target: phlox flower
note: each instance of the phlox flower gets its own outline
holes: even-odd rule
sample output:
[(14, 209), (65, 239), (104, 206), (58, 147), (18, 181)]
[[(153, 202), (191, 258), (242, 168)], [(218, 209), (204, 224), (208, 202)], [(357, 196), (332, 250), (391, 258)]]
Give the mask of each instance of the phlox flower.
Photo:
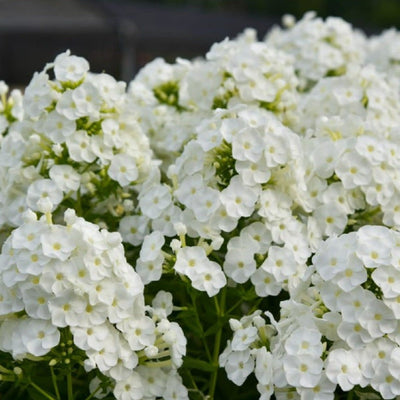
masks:
[(151, 189), (141, 195), (139, 199), (139, 205), (144, 215), (150, 218), (156, 218), (160, 216), (164, 210), (168, 208), (171, 203), (171, 196), (169, 188), (165, 185), (153, 185)]
[(371, 336), (375, 338), (383, 336), (385, 334), (392, 333), (396, 329), (397, 325), (397, 321), (391, 309), (386, 306), (383, 302), (377, 299), (373, 299), (362, 312), (359, 317), (359, 321), (362, 327), (364, 327), (368, 331)]
[(337, 385), (331, 382), (323, 375), (321, 375), (321, 379), (314, 387), (310, 388), (298, 387), (297, 390), (301, 397), (301, 400), (334, 400), (334, 393)]
[(188, 389), (183, 385), (181, 377), (178, 374), (174, 373), (170, 373), (167, 379), (163, 396), (165, 400), (189, 400)]
[(27, 319), (20, 327), (20, 333), (23, 344), (26, 346), (28, 352), (36, 356), (41, 356), (48, 353), (51, 349), (59, 343), (60, 337), (60, 332), (50, 321), (39, 319)]
[(229, 379), (235, 383), (236, 385), (241, 386), (253, 370), (254, 368), (254, 360), (250, 354), (249, 349), (241, 351), (234, 351), (229, 354), (225, 364), (225, 369), (227, 373)]
[(65, 192), (74, 191), (78, 190), (81, 182), (81, 177), (78, 172), (74, 170), (74, 168), (69, 165), (55, 165), (50, 168), (49, 173), (50, 178), (52, 179), (61, 190)]
[(320, 380), (322, 371), (323, 363), (320, 357), (307, 354), (308, 355), (303, 354), (298, 356), (286, 355), (283, 359), (283, 366), (288, 383), (295, 387), (301, 386), (310, 388), (315, 387)]
[(358, 363), (353, 351), (350, 351), (342, 349), (335, 349), (330, 352), (326, 361), (325, 369), (326, 375), (331, 382), (339, 385), (343, 391), (347, 391), (351, 390), (356, 385), (360, 383), (362, 378)]
[(89, 64), (84, 58), (71, 55), (69, 50), (65, 52), (60, 54), (56, 58), (54, 62), (54, 72), (57, 80), (62, 82), (66, 82), (70, 81), (74, 82), (78, 81), (83, 78), (86, 73), (89, 69)]
[(139, 400), (143, 398), (143, 384), (139, 374), (136, 372), (131, 372), (128, 378), (122, 380), (118, 380), (114, 389), (113, 393), (117, 400)]
[(72, 251), (76, 248), (77, 244), (76, 244), (74, 239), (70, 236), (65, 234), (65, 227), (53, 226), (50, 230), (46, 232), (41, 235), (41, 242), (44, 255), (50, 258), (54, 258), (63, 261), (67, 260), (70, 256)]
[(256, 188), (246, 186), (241, 180), (241, 177), (236, 176), (231, 179), (228, 187), (223, 190), (220, 195), (220, 199), (222, 204), (224, 205), (229, 216), (231, 216), (235, 218), (246, 217), (250, 216), (254, 210), (254, 207), (258, 197), (258, 192)]
[(219, 292), (221, 288), (225, 286), (227, 282), (225, 275), (218, 263), (212, 261), (208, 261), (207, 263), (201, 265), (200, 268), (195, 268), (191, 273), (190, 278), (192, 282), (192, 286), (198, 290), (202, 291), (206, 291), (209, 297), (211, 297), (215, 295)]
[(302, 355), (310, 355), (316, 357), (320, 357), (322, 353), (321, 333), (316, 329), (304, 327), (295, 330), (286, 340), (284, 345), (286, 350), (287, 354), (295, 356), (302, 358)]
[(30, 185), (27, 191), (27, 196), (26, 201), (28, 206), (33, 210), (38, 210), (38, 204), (39, 200), (45, 198), (49, 199), (52, 205), (51, 212), (56, 208), (63, 199), (63, 192), (58, 187), (55, 182), (50, 179), (41, 179), (37, 180)]
[(119, 227), (119, 231), (124, 241), (136, 246), (140, 245), (145, 237), (149, 232), (148, 221), (149, 221), (148, 217), (142, 216), (138, 216), (134, 215), (132, 216), (125, 216), (120, 220)]
[(110, 166), (108, 170), (108, 174), (111, 178), (115, 180), (122, 186), (126, 186), (135, 181), (138, 177), (139, 173), (138, 169), (136, 165), (136, 160), (131, 156), (127, 154), (121, 153), (116, 155), (112, 158)]
[(79, 296), (75, 294), (73, 290), (66, 290), (56, 298), (52, 298), (49, 302), (49, 308), (51, 315), (51, 319), (53, 324), (58, 327), (75, 326), (79, 326), (81, 320), (82, 314), (86, 307), (86, 302)]

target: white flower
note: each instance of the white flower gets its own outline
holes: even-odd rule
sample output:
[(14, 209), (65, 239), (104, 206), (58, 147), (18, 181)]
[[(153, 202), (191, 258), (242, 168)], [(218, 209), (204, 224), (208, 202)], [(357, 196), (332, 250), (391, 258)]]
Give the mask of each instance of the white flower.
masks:
[(318, 356), (302, 354), (298, 356), (286, 355), (283, 360), (283, 367), (285, 371), (286, 377), (289, 384), (295, 387), (301, 386), (310, 388), (315, 387), (320, 380), (322, 371), (323, 364), (322, 360)]
[(241, 329), (235, 330), (231, 345), (233, 350), (236, 351), (242, 351), (248, 349), (253, 342), (258, 338), (258, 332), (257, 328), (252, 326), (248, 326), (248, 327)]
[(374, 268), (380, 265), (390, 265), (391, 253), (391, 249), (393, 246), (394, 241), (391, 232), (388, 228), (381, 226), (364, 226), (357, 231), (357, 245), (356, 254), (363, 262), (367, 268)]
[(50, 178), (55, 182), (58, 188), (65, 192), (73, 191), (77, 191), (80, 185), (81, 178), (78, 172), (75, 171), (74, 168), (69, 165), (55, 165), (50, 168), (49, 173)]
[(164, 261), (164, 256), (160, 254), (154, 260), (144, 261), (140, 258), (137, 260), (135, 268), (136, 271), (145, 285), (153, 281), (157, 281), (161, 279), (162, 273), (162, 268)]
[(297, 390), (301, 396), (301, 400), (334, 400), (334, 393), (337, 385), (331, 382), (323, 375), (321, 375), (321, 378), (317, 385), (312, 388), (297, 388)]
[(220, 195), (220, 199), (222, 204), (224, 205), (229, 216), (231, 216), (235, 218), (246, 217), (250, 216), (254, 210), (254, 207), (258, 196), (258, 192), (255, 188), (246, 186), (241, 180), (241, 178), (235, 175), (231, 180), (228, 187), (223, 190)]
[(341, 349), (335, 349), (330, 352), (326, 361), (326, 365), (325, 369), (327, 378), (333, 383), (339, 384), (342, 390), (349, 391), (356, 385), (360, 383), (362, 378), (361, 372), (354, 352)]
[(234, 351), (228, 355), (228, 357), (224, 367), (227, 373), (229, 379), (235, 383), (236, 385), (241, 386), (253, 370), (254, 368), (254, 359), (251, 357), (249, 349), (241, 351)]
[(249, 161), (255, 163), (260, 159), (264, 149), (264, 144), (261, 136), (257, 129), (243, 129), (240, 133), (233, 138), (232, 143), (232, 154), (235, 159), (241, 161)]
[(54, 298), (49, 301), (49, 308), (51, 315), (51, 319), (53, 324), (58, 327), (75, 326), (79, 326), (82, 315), (87, 305), (85, 301), (79, 296), (75, 294), (72, 290), (67, 290), (62, 292), (58, 297)]
[(49, 230), (41, 235), (41, 242), (44, 255), (48, 257), (58, 259), (62, 261), (66, 260), (70, 257), (71, 253), (76, 247), (76, 243), (74, 239), (70, 236), (66, 234), (66, 230), (64, 227), (56, 226), (51, 226)]
[(92, 147), (91, 138), (85, 131), (79, 130), (73, 135), (67, 138), (66, 143), (70, 156), (74, 161), (81, 162), (86, 162), (90, 163), (94, 161), (96, 157)]
[(302, 358), (302, 355), (310, 355), (314, 357), (320, 357), (322, 353), (321, 333), (317, 330), (312, 328), (302, 327), (295, 330), (288, 338), (285, 343), (285, 349), (287, 354), (295, 356)]
[(114, 156), (109, 167), (108, 172), (109, 176), (113, 179), (117, 181), (122, 186), (128, 185), (133, 182), (137, 179), (139, 173), (137, 168), (136, 163), (134, 158), (126, 154), (121, 153)]
[(52, 205), (52, 212), (63, 199), (63, 192), (58, 187), (55, 182), (50, 179), (41, 179), (32, 183), (29, 187), (27, 193), (27, 198), (26, 200), (29, 207), (33, 210), (38, 210), (38, 201), (43, 198), (48, 198)]
[(244, 283), (255, 273), (256, 269), (256, 262), (254, 258), (254, 254), (251, 248), (247, 248), (242, 246), (238, 248), (229, 249), (225, 256), (225, 260), (223, 264), (223, 268), (227, 276), (231, 278), (238, 283)]
[(148, 223), (149, 219), (144, 216), (124, 216), (120, 221), (119, 227), (119, 231), (124, 241), (136, 246), (140, 245), (143, 241), (149, 230)]
[(46, 117), (45, 121), (39, 120), (40, 124), (37, 129), (42, 132), (54, 142), (57, 143), (62, 143), (76, 131), (76, 125), (75, 121), (73, 121), (60, 114), (56, 111), (51, 111)]
[(156, 260), (161, 254), (161, 249), (165, 242), (165, 239), (161, 232), (155, 231), (145, 236), (140, 252), (140, 259), (145, 262), (152, 261)]
[(370, 183), (372, 176), (370, 164), (361, 156), (354, 152), (348, 152), (343, 155), (338, 162), (336, 166), (335, 171), (338, 176), (341, 180), (345, 189), (351, 189), (360, 186), (366, 185)]
[(139, 374), (135, 372), (131, 372), (128, 378), (122, 380), (118, 380), (114, 389), (113, 393), (117, 400), (139, 400), (143, 398), (143, 384)]
[(24, 324), (24, 329), (21, 329), (21, 333), (22, 341), (31, 355), (38, 356), (42, 356), (46, 354), (54, 347), (59, 343), (60, 339), (60, 333), (56, 327), (49, 321), (44, 320), (40, 319), (28, 319)]
[(156, 295), (152, 301), (152, 305), (155, 311), (156, 310), (162, 310), (165, 318), (172, 313), (173, 309), (173, 298), (172, 294), (163, 290), (160, 290)]
[(99, 324), (99, 325), (84, 327), (77, 326), (71, 327), (71, 331), (73, 335), (73, 339), (76, 346), (83, 350), (87, 350), (92, 349), (98, 351), (102, 349), (107, 338), (111, 333), (111, 327), (107, 324)]
[(163, 396), (165, 400), (189, 400), (188, 390), (183, 384), (180, 376), (176, 373), (171, 372), (169, 375), (165, 385), (165, 390)]
[(73, 55), (71, 56), (69, 51), (67, 51), (58, 55), (54, 62), (54, 72), (57, 80), (62, 82), (66, 82), (70, 81), (75, 82), (81, 80), (89, 69), (89, 64), (84, 58), (75, 56)]
[(203, 247), (197, 246), (190, 246), (178, 249), (176, 258), (176, 262), (174, 268), (177, 272), (188, 276), (192, 276), (193, 271), (192, 270), (196, 268), (201, 268), (202, 264), (209, 262), (205, 251)]
[(153, 185), (151, 189), (144, 193), (139, 199), (139, 205), (144, 215), (150, 218), (155, 218), (159, 217), (164, 210), (166, 210), (171, 203), (171, 196), (169, 188), (165, 185)]
[(281, 282), (288, 278), (296, 272), (297, 265), (292, 252), (288, 248), (275, 246), (271, 246), (268, 252), (268, 256), (261, 266), (265, 271), (273, 275), (275, 279), (279, 282)]
[(282, 283), (278, 282), (272, 274), (266, 271), (262, 268), (258, 268), (250, 277), (251, 281), (255, 288), (256, 294), (261, 297), (271, 296), (275, 296), (279, 294), (282, 289)]
[(192, 271), (190, 277), (193, 287), (201, 291), (206, 291), (209, 297), (211, 297), (217, 294), (221, 288), (225, 286), (227, 282), (226, 278), (220, 266), (216, 262), (208, 261), (210, 262), (201, 264), (200, 268), (197, 268)]
[(359, 321), (362, 327), (364, 327), (369, 333), (373, 338), (381, 337), (385, 334), (392, 333), (396, 329), (397, 325), (397, 321), (391, 309), (386, 306), (382, 301), (377, 299), (368, 303), (367, 307), (364, 309), (359, 317)]

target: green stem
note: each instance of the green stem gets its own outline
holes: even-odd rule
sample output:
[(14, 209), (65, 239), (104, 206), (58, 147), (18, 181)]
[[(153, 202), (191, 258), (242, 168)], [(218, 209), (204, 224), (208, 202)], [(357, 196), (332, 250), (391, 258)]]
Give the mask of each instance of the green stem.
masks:
[(231, 315), (231, 312), (243, 303), (243, 300), (241, 299), (233, 305), (233, 306), (225, 313), (229, 315), (230, 313)]
[[(209, 396), (208, 396), (210, 400), (214, 400), (215, 391), (217, 382), (218, 372), (218, 362), (220, 350), (222, 334), (222, 324), (216, 334), (214, 342), (213, 355), (213, 365), (217, 367), (212, 374), (210, 380)], [(215, 303), (218, 319), (218, 324), (224, 316), (225, 311), (226, 295), (226, 287), (224, 287), (221, 292), (219, 304), (216, 297), (214, 297)]]
[(101, 387), (100, 384), (96, 389), (96, 390), (91, 393), (85, 400), (89, 400), (91, 399), (100, 391)]
[(348, 391), (348, 394), (346, 398), (346, 400), (353, 400), (353, 397), (354, 393), (352, 389), (349, 393)]
[(201, 330), (201, 339), (203, 343), (205, 349), (206, 355), (210, 362), (212, 362), (212, 359), (210, 351), (205, 337), (204, 336), (204, 332), (203, 327), (199, 318), (199, 315), (198, 310), (196, 305), (196, 301), (195, 297), (191, 294), (190, 296), (191, 296), (192, 303), (195, 313), (196, 320), (197, 324)]
[(76, 206), (75, 208), (78, 216), (83, 216), (83, 213), (81, 201), (81, 193), (80, 188), (77, 192), (77, 197)]
[(57, 380), (55, 375), (54, 370), (52, 366), (50, 366), (51, 375), (52, 379), (53, 385), (55, 392), (57, 400), (61, 400), (60, 393), (58, 387)]
[(73, 390), (72, 379), (71, 369), (69, 369), (67, 375), (67, 396), (68, 400), (74, 400)]
[(34, 388), (46, 398), (50, 400), (56, 400), (53, 397), (41, 388), (39, 386), (32, 382), (30, 382), (30, 385)]

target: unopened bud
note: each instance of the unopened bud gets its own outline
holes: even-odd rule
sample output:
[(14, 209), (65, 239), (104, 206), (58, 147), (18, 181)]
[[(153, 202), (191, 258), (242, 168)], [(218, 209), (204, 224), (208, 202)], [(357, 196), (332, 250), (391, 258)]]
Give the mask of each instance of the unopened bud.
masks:
[(156, 356), (157, 356), (159, 350), (158, 349), (156, 346), (149, 346), (144, 349), (145, 354), (148, 358), (152, 358)]

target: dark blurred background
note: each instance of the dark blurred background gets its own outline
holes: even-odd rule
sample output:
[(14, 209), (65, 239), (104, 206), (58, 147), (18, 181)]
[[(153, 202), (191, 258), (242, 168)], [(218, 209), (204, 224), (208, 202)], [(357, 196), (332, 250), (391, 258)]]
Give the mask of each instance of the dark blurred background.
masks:
[(74, 54), (83, 56), (89, 60), (92, 70), (98, 72), (104, 71), (120, 79), (130, 81), (139, 68), (156, 57), (161, 56), (172, 62), (178, 56), (189, 58), (204, 54), (214, 42), (222, 40), (227, 36), (233, 37), (247, 27), (255, 27), (261, 39), (273, 25), (279, 23), (283, 14), (290, 13), (299, 18), (308, 10), (315, 10), (319, 16), (325, 17), (331, 15), (342, 17), (355, 26), (362, 29), (369, 34), (378, 33), (383, 29), (400, 26), (400, 0), (281, 0), (277, 1), (259, 0), (62, 0), (0, 0), (0, 79), (14, 86), (25, 86), (35, 71), (41, 70), (46, 63), (52, 61), (57, 54), (69, 48)]

